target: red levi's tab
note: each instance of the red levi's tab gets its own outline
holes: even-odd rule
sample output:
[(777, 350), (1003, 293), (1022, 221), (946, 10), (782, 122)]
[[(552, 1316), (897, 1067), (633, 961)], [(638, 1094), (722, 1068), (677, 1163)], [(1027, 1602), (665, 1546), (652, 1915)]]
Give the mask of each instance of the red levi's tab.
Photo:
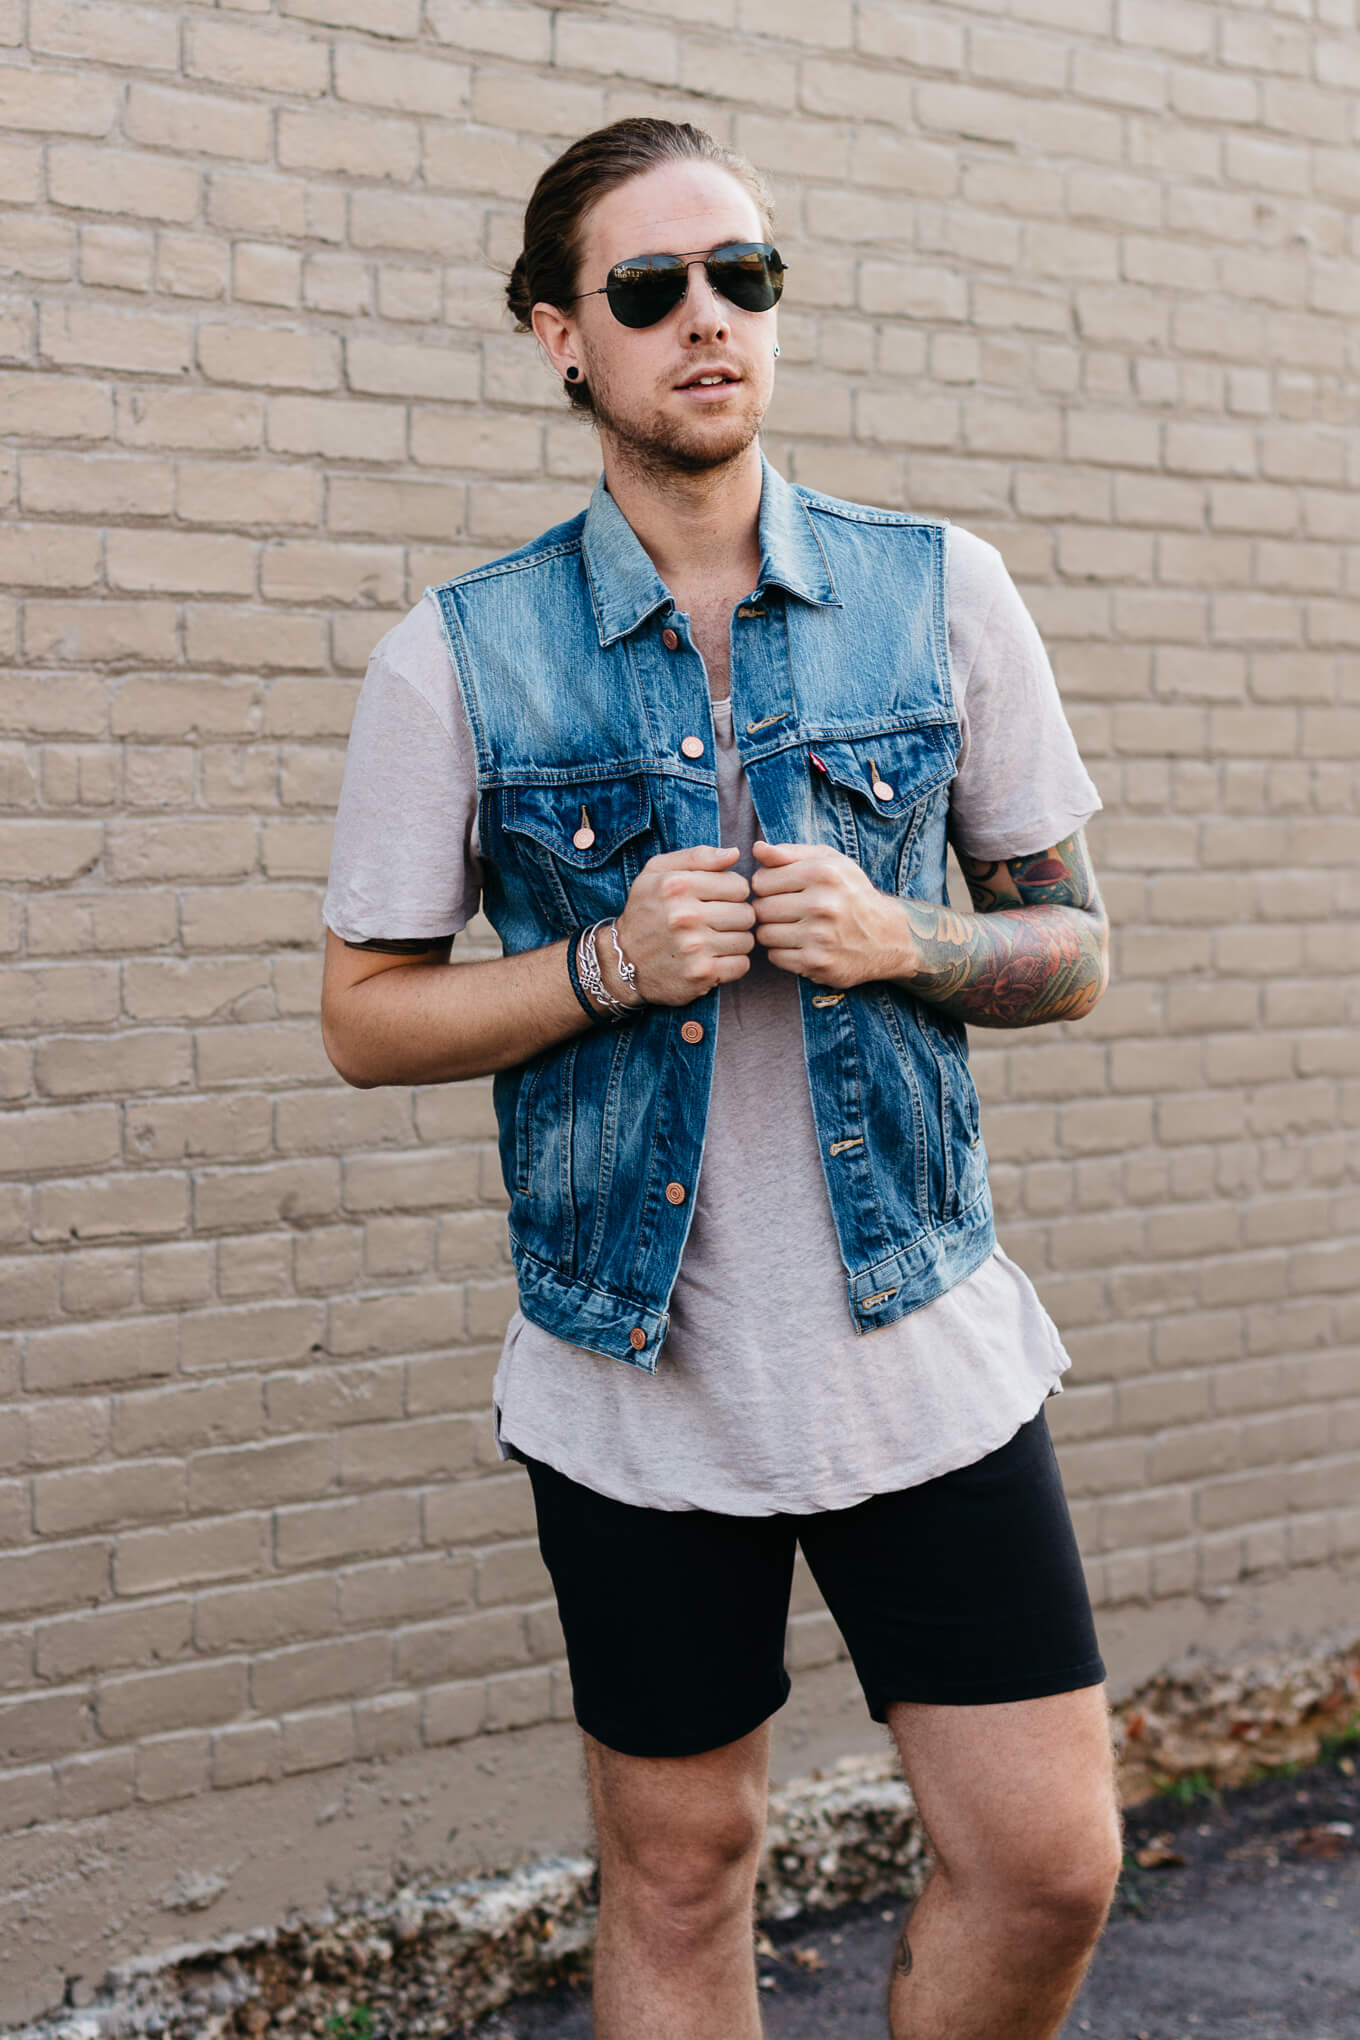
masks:
[(815, 751), (809, 750), (808, 756), (811, 762), (824, 774), (828, 772), (828, 768), (823, 760)]

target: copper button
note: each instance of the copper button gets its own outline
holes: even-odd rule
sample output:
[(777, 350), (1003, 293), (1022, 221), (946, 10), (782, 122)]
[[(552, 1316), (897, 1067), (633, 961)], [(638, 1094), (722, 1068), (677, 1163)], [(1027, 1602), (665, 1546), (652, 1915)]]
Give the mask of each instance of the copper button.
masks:
[(684, 1186), (678, 1182), (673, 1181), (667, 1184), (665, 1194), (668, 1200), (674, 1205), (678, 1205), (684, 1202), (686, 1194)]
[(668, 650), (674, 651), (678, 646), (680, 641), (677, 633), (671, 628), (667, 627), (662, 633), (662, 642)]
[(683, 754), (690, 758), (697, 758), (702, 756), (705, 748), (703, 739), (696, 735), (688, 735), (682, 739), (680, 747)]
[(635, 1350), (639, 1350), (646, 1345), (646, 1334), (644, 1328), (636, 1327), (630, 1331), (629, 1338), (630, 1344)]
[(682, 1023), (680, 1032), (683, 1040), (689, 1043), (696, 1043), (703, 1038), (705, 1030), (703, 1024), (692, 1019)]

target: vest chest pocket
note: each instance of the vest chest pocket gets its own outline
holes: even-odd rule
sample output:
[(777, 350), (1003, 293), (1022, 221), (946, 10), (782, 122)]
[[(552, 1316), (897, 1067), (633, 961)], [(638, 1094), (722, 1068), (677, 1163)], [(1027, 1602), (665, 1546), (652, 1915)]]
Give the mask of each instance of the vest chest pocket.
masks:
[(916, 835), (937, 794), (942, 801), (956, 770), (958, 732), (955, 724), (927, 724), (916, 728), (845, 737), (815, 738), (806, 747), (815, 811), (823, 823), (823, 840), (831, 840), (858, 862), (878, 888), (895, 893), (904, 889)]
[(495, 797), (498, 822), (506, 853), (514, 858), (563, 935), (581, 923), (621, 912), (631, 883), (656, 847), (651, 791), (646, 773), (562, 785), (514, 784), (501, 788)]

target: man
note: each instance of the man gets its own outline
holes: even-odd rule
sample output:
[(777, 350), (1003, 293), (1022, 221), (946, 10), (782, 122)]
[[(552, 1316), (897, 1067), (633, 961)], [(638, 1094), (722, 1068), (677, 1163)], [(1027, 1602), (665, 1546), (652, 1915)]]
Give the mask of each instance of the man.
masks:
[[(1070, 1363), (1029, 1282), (997, 1246), (963, 1022), (1014, 1027), (1085, 1014), (1105, 988), (1107, 929), (1081, 832), (1100, 799), (1080, 763), (1036, 631), (995, 549), (960, 529), (791, 487), (763, 458), (757, 434), (772, 391), (781, 269), (759, 174), (691, 126), (630, 119), (577, 141), (539, 180), (507, 296), (600, 434), (604, 472), (585, 514), (433, 591), (376, 648), (355, 717), (332, 864), (323, 1024), (331, 1060), (352, 1084), (430, 1084), (492, 1073), (519, 1296), (494, 1389), (498, 1449), (527, 1463), (565, 1635), (602, 1862), (594, 2021), (601, 2040), (749, 2040), (760, 2033), (750, 1920), (795, 1544), (800, 1543), (846, 1638), (872, 1714), (892, 1730), (934, 1848), (936, 1868), (903, 1933), (888, 2002), (896, 2040), (1035, 2040), (1058, 2032), (1102, 1927), (1122, 1856), (1102, 1661), (1042, 1404)], [(503, 943), (502, 958), (447, 970), (450, 942), (482, 899)], [(978, 912), (954, 914), (943, 897), (946, 834), (953, 839)]]

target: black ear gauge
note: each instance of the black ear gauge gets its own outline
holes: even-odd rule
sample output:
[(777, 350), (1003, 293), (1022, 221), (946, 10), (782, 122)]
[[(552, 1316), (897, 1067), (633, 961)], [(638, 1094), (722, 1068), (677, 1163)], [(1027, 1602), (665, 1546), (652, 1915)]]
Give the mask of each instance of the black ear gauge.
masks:
[(579, 379), (580, 373), (579, 367), (573, 364), (569, 366), (566, 372), (566, 379), (573, 382)]

